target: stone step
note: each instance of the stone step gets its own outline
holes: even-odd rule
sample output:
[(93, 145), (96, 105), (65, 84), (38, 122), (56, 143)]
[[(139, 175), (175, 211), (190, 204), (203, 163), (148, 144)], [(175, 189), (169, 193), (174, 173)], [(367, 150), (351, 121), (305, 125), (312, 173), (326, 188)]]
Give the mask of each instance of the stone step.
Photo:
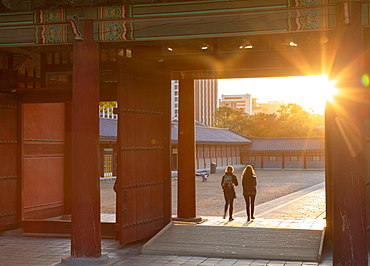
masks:
[(189, 255), (193, 256), (250, 259), (297, 261), (318, 262), (321, 256), (324, 230), (289, 229), (275, 228), (231, 227), (233, 226), (198, 226), (194, 225), (172, 224), (158, 234), (143, 246), (142, 253), (145, 254), (170, 255), (184, 256)]

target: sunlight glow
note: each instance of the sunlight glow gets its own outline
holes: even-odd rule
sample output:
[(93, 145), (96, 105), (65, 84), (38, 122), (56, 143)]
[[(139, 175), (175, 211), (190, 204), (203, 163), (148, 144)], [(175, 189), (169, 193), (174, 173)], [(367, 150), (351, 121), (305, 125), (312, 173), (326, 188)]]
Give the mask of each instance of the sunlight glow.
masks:
[(287, 104), (290, 103), (295, 103), (302, 106), (306, 111), (319, 114), (324, 114), (325, 106), (326, 101), (332, 101), (333, 97), (337, 92), (334, 81), (329, 81), (326, 75), (316, 75), (312, 76), (279, 77), (275, 78), (258, 78), (236, 79), (226, 79), (218, 80), (219, 93), (218, 98), (221, 99), (222, 95), (245, 94), (252, 94), (252, 98), (258, 98), (257, 103), (266, 103), (269, 101), (281, 101)]
[(323, 92), (323, 98), (327, 101), (333, 102), (334, 99), (332, 98), (339, 92), (337, 88), (335, 86), (335, 81), (328, 81), (328, 83), (324, 86), (325, 90)]

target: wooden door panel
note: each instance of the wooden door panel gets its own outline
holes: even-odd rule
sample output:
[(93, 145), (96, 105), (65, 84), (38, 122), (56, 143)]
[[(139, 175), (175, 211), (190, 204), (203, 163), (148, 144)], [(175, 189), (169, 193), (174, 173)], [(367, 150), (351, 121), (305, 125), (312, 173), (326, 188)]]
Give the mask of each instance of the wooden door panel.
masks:
[(118, 125), (118, 140), (119, 150), (117, 183), (121, 188), (117, 194), (117, 219), (120, 230), (120, 243), (124, 244), (152, 236), (165, 226), (165, 217), (171, 217), (165, 211), (169, 211), (165, 207), (171, 199), (169, 192), (171, 188), (163, 189), (171, 183), (164, 181), (171, 177), (165, 174), (167, 167), (170, 175), (169, 160), (169, 139), (164, 140), (164, 131), (169, 130), (170, 126), (169, 114), (170, 108), (169, 96), (170, 92), (170, 79), (166, 80), (169, 86), (164, 85), (163, 71), (158, 71), (158, 64), (136, 60), (129, 58), (121, 58), (117, 64), (120, 72), (118, 86), (118, 104), (119, 108)]
[(29, 103), (23, 105), (23, 143), (22, 156), (23, 200), (23, 219), (44, 219), (59, 216), (64, 214), (64, 171), (65, 161), (64, 157), (65, 141), (65, 105), (62, 103)]
[(17, 160), (17, 121), (18, 117), (17, 112), (17, 99), (15, 95), (0, 93), (0, 159), (1, 163), (0, 172), (0, 232), (6, 230), (17, 228), (18, 217), (17, 208), (17, 185), (18, 181)]

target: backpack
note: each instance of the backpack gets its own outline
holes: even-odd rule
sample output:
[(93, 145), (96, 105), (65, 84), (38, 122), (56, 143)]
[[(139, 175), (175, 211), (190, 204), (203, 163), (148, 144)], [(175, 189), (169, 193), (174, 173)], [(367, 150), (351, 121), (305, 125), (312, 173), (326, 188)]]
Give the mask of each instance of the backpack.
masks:
[(232, 176), (228, 175), (224, 175), (224, 179), (223, 186), (226, 187), (233, 187), (233, 185), (234, 185), (232, 180)]

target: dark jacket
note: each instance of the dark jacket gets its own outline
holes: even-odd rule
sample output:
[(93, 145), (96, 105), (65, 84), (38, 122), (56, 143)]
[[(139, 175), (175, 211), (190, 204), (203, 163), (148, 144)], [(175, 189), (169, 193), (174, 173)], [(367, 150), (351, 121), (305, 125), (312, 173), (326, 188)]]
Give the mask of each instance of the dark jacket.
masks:
[(244, 173), (246, 174), (242, 177), (243, 195), (256, 195), (257, 191), (256, 188), (257, 184), (257, 180), (255, 175), (253, 175), (250, 173)]
[(222, 178), (221, 183), (221, 184), (225, 197), (235, 198), (236, 196), (234, 186), (238, 186), (238, 182), (237, 178), (234, 174), (226, 173), (225, 174)]

